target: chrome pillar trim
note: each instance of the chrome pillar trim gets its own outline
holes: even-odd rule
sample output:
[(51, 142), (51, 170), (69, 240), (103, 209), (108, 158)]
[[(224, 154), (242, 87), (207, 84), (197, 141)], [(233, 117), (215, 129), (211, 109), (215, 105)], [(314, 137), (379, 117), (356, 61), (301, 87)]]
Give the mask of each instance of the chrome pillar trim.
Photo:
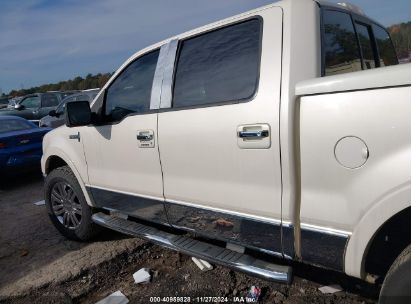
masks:
[(162, 109), (167, 108), (171, 108), (172, 100), (172, 90), (174, 70), (178, 45), (178, 40), (171, 40), (168, 44), (168, 51), (166, 59), (164, 65), (163, 78), (161, 92), (161, 99), (160, 108)]
[(271, 281), (290, 284), (292, 277), (292, 271), (291, 267), (287, 266), (273, 264), (265, 261), (257, 259), (251, 256), (239, 253), (211, 244), (193, 239), (183, 235), (177, 235), (149, 226), (119, 218), (114, 217), (101, 213), (97, 213), (92, 216), (92, 220), (96, 223), (103, 226), (128, 235), (144, 238), (152, 242), (168, 248), (174, 250), (215, 263)]
[(152, 88), (151, 92), (150, 109), (151, 110), (156, 110), (160, 108), (161, 98), (161, 93), (165, 67), (167, 60), (168, 52), (170, 44), (171, 43), (167, 43), (161, 46), (159, 55), (154, 76)]

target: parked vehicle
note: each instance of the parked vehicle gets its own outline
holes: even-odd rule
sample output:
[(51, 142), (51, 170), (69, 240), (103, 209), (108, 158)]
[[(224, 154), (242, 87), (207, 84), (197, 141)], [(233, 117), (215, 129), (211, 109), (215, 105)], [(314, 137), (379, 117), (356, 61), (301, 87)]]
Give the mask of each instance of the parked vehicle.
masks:
[(88, 102), (66, 103), (66, 127), (58, 128), (44, 138), (43, 171), (45, 175), (45, 198), (50, 218), (59, 231), (69, 238), (87, 240), (95, 234), (97, 225), (149, 240), (194, 256), (274, 281), (291, 282), (291, 266), (276, 265), (262, 253), (340, 271), (352, 276), (382, 285), (380, 303), (390, 302), (390, 295), (411, 295), (411, 236), (409, 232), (411, 213), (411, 136), (411, 76), (411, 65), (399, 65), (389, 34), (382, 26), (353, 6), (310, 0), (284, 0), (171, 38), (138, 52), (125, 62), (103, 88), (90, 107)]
[(14, 116), (0, 116), (0, 177), (4, 177), (10, 175), (15, 175), (34, 168), (39, 169), (42, 152), (42, 140), (44, 135), (52, 129), (46, 128), (40, 128), (33, 123), (22, 118)]
[(64, 124), (65, 120), (64, 119), (64, 114), (65, 106), (67, 102), (78, 101), (87, 101), (91, 103), (98, 93), (100, 89), (91, 89), (89, 90), (85, 90), (82, 92), (71, 95), (63, 99), (55, 110), (50, 111), (49, 115), (42, 118), (39, 123), (39, 127), (48, 127), (55, 128), (60, 126)]
[(15, 105), (24, 97), (15, 97), (10, 99), (8, 104), (7, 107), (9, 109), (14, 109)]
[(49, 93), (39, 93), (28, 95), (23, 98), (15, 105), (13, 109), (9, 108), (0, 110), (0, 116), (8, 115), (18, 116), (26, 119), (38, 124), (40, 119), (48, 114), (51, 110), (55, 110), (61, 100), (61, 93), (51, 92)]
[(9, 102), (9, 101), (8, 97), (1, 97), (0, 100), (0, 109), (5, 108), (8, 106)]

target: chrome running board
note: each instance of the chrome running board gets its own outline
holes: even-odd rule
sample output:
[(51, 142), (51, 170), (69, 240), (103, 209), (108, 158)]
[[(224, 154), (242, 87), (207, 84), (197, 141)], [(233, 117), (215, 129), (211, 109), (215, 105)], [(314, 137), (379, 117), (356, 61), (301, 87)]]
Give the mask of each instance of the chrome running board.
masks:
[(268, 280), (287, 284), (291, 283), (292, 275), (292, 271), (291, 267), (269, 263), (245, 254), (238, 253), (234, 251), (191, 238), (183, 235), (176, 235), (156, 228), (102, 213), (97, 213), (92, 216), (92, 220), (97, 224), (125, 234), (146, 239), (152, 242), (170, 249), (211, 262), (218, 264), (255, 276)]

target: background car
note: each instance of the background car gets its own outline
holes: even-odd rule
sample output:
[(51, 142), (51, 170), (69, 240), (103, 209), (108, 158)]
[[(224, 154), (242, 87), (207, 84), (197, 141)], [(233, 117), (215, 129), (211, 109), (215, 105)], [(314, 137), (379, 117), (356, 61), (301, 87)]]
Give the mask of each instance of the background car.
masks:
[(96, 96), (100, 90), (99, 88), (95, 89), (85, 90), (84, 91), (69, 96), (62, 100), (55, 111), (54, 110), (50, 111), (49, 115), (42, 118), (39, 123), (39, 127), (48, 127), (55, 128), (60, 126), (64, 124), (64, 114), (65, 106), (67, 102), (78, 101), (88, 101), (91, 103)]
[(9, 98), (7, 97), (1, 97), (0, 100), (0, 109), (5, 108), (8, 106), (9, 102)]
[(42, 154), (42, 141), (45, 134), (52, 129), (46, 128), (40, 128), (33, 123), (17, 116), (0, 116), (0, 177), (4, 177), (7, 175), (14, 175), (35, 168), (40, 168), (40, 161)]
[(9, 108), (0, 110), (0, 116), (9, 115), (22, 117), (38, 124), (39, 120), (43, 117), (47, 115), (50, 111), (55, 109), (62, 100), (60, 92), (49, 92), (47, 93), (38, 93), (25, 96), (22, 100), (15, 105), (14, 109)]
[(14, 109), (15, 105), (21, 101), (23, 97), (14, 97), (10, 99), (9, 100), (9, 104), (8, 102), (7, 108), (12, 109)]

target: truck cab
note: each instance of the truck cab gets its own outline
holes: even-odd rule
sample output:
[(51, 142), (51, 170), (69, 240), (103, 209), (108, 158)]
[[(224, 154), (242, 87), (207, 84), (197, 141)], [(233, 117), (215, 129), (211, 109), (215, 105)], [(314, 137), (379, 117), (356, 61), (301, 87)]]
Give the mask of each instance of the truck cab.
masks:
[[(379, 265), (376, 247), (384, 246), (384, 235), (378, 234), (388, 221), (411, 206), (411, 200), (399, 200), (405, 192), (396, 193), (411, 180), (407, 173), (398, 171), (406, 162), (406, 100), (410, 92), (410, 66), (400, 66), (388, 32), (378, 23), (367, 17), (359, 8), (346, 4), (336, 5), (314, 0), (295, 1), (285, 0), (172, 37), (137, 52), (118, 69), (89, 107), (87, 102), (66, 103), (66, 126), (49, 133), (44, 140), (43, 172), (46, 176), (45, 190), (50, 219), (62, 233), (73, 239), (89, 239), (94, 233), (96, 224), (149, 240), (179, 251), (275, 281), (291, 282), (291, 268), (288, 263), (293, 260), (339, 271), (365, 280), (371, 275), (383, 278), (396, 258), (410, 243), (403, 238), (389, 258)], [(269, 256), (282, 257), (287, 265), (274, 265)], [(394, 193), (399, 196), (396, 204), (389, 203)], [(262, 252), (268, 259), (255, 258)], [(382, 178), (389, 175), (389, 182)]]

